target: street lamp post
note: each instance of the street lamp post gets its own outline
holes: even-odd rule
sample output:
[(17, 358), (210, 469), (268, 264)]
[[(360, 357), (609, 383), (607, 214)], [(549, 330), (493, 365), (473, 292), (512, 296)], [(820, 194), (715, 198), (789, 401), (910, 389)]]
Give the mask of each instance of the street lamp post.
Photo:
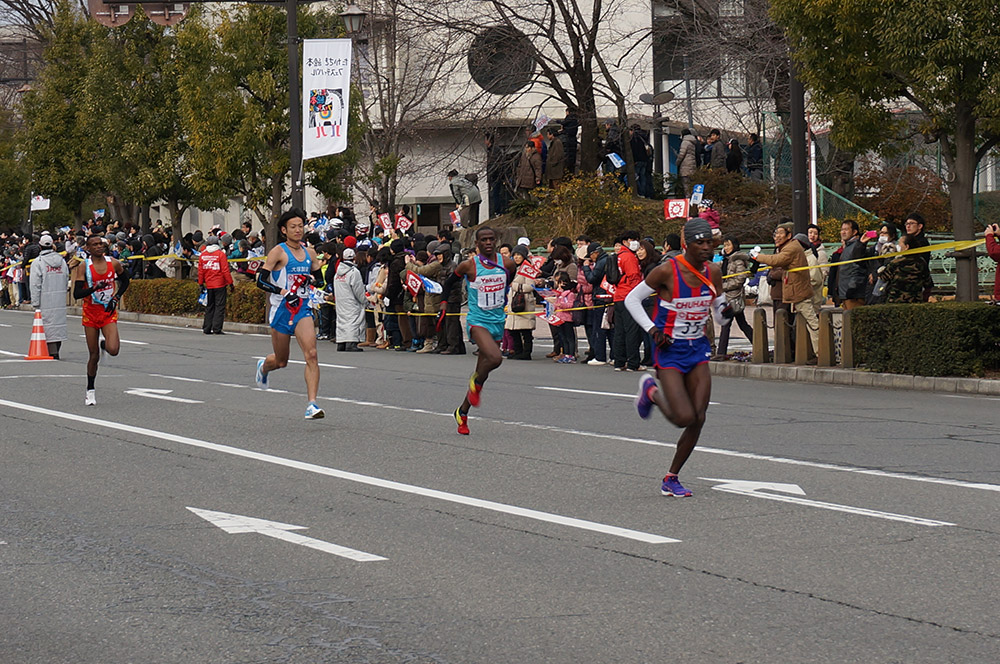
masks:
[(302, 151), (301, 108), (299, 76), (299, 69), (297, 23), (297, 0), (285, 0), (287, 19), (288, 57), (289, 106), (290, 136), (290, 166), (292, 207), (302, 209), (304, 205), (304, 194), (302, 178)]

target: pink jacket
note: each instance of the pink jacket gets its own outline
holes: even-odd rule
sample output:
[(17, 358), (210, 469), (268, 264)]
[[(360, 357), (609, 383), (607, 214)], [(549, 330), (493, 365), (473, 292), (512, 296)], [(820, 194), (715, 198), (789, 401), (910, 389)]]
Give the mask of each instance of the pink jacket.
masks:
[(557, 295), (555, 301), (556, 316), (565, 323), (566, 322), (572, 323), (572, 311), (566, 311), (564, 310), (573, 308), (576, 293), (572, 290), (561, 291), (556, 290)]

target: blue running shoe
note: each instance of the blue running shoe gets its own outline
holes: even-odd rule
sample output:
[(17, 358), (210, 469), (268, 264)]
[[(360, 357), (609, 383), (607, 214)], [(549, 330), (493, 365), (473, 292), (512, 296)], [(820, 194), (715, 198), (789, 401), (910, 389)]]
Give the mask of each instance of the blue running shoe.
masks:
[(681, 485), (676, 474), (668, 474), (664, 478), (661, 487), (661, 494), (666, 496), (677, 497), (689, 497), (693, 495), (692, 492)]
[(639, 384), (639, 390), (634, 402), (638, 413), (642, 419), (648, 419), (655, 404), (649, 396), (650, 389), (654, 387), (659, 389), (656, 379), (652, 376), (648, 374), (644, 374), (640, 377)]
[(314, 402), (310, 402), (307, 406), (304, 417), (306, 419), (321, 419), (325, 417), (324, 411)]
[(262, 358), (257, 362), (255, 379), (257, 387), (261, 389), (269, 389), (268, 379), (267, 375), (263, 370), (265, 359)]

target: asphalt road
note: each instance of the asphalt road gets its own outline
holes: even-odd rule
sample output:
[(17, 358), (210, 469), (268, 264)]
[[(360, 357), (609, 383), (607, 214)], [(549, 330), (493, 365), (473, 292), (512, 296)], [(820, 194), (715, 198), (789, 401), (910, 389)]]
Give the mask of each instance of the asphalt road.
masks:
[(999, 400), (717, 378), (703, 440), (681, 475), (695, 497), (670, 500), (657, 490), (678, 432), (659, 417), (640, 421), (631, 404), (637, 374), (547, 362), (507, 362), (488, 383), (468, 437), (457, 436), (451, 413), (462, 396), (475, 359), (373, 351), (348, 355), (320, 342), (322, 421), (303, 421), (304, 387), (300, 363), (272, 375), (270, 393), (253, 388), (254, 359), (270, 351), (269, 338), (253, 335), (205, 336), (199, 331), (123, 322), (121, 354), (102, 363), (95, 408), (83, 407), (86, 351), (79, 319), (72, 319), (62, 361), (25, 361), (32, 316), (6, 311), (0, 314), (0, 663), (279, 662), (1000, 662)]

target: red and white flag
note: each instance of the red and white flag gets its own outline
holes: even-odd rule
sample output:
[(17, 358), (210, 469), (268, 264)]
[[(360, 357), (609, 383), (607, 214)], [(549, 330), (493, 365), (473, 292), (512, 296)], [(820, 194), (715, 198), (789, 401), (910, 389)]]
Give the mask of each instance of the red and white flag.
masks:
[(461, 215), (459, 210), (454, 210), (449, 213), (450, 220), (455, 228), (461, 228)]
[(540, 256), (530, 256), (521, 263), (521, 267), (517, 268), (517, 273), (521, 275), (526, 279), (537, 279), (541, 265), (542, 264), (535, 260), (542, 257)]
[(413, 223), (410, 219), (403, 215), (401, 214), (396, 216), (396, 228), (404, 233), (412, 227)]
[(378, 217), (380, 223), (385, 231), (389, 231), (393, 229), (393, 221), (391, 215), (387, 213), (381, 213)]
[(604, 277), (600, 285), (600, 288), (610, 295), (615, 295), (616, 287), (608, 281), (606, 277)]
[(536, 315), (541, 318), (553, 326), (557, 326), (562, 325), (564, 321), (560, 319), (556, 313), (554, 312), (548, 315), (547, 316), (543, 310)]
[(416, 297), (423, 286), (423, 282), (419, 275), (409, 270), (406, 273), (405, 285), (408, 292), (410, 293), (412, 297)]
[(664, 201), (664, 215), (666, 219), (682, 218), (687, 219), (689, 212), (689, 199), (668, 199)]

